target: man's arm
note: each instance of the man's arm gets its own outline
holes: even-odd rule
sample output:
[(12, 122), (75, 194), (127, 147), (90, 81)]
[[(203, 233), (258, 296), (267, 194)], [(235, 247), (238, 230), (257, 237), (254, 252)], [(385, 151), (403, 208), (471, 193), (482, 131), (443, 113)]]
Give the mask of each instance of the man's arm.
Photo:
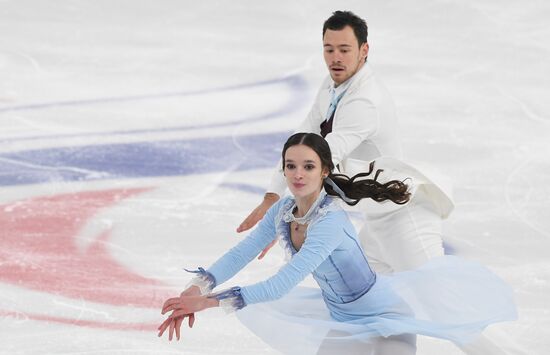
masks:
[(364, 141), (375, 135), (378, 131), (380, 126), (378, 109), (371, 102), (365, 99), (357, 99), (344, 103), (338, 110), (334, 128), (332, 132), (327, 135), (326, 139), (330, 147), (334, 164), (336, 165), (346, 158)]
[(249, 215), (239, 226), (237, 230), (238, 233), (248, 230), (258, 223), (262, 219), (269, 208), (275, 204), (280, 198), (279, 194), (267, 192), (264, 196), (264, 198), (260, 205), (255, 208)]
[[(286, 181), (283, 174), (282, 167), (282, 161), (280, 158), (273, 172), (269, 186), (263, 200), (245, 219), (239, 226), (237, 229), (238, 234), (253, 227), (263, 216), (266, 212), (280, 197), (284, 195), (286, 188)], [(319, 109), (319, 104), (320, 96), (326, 83), (325, 82), (317, 94), (316, 99), (309, 113), (293, 133), (302, 132), (320, 133), (320, 128), (319, 126), (323, 118)], [(272, 247), (273, 243), (259, 256), (260, 260), (266, 252)]]

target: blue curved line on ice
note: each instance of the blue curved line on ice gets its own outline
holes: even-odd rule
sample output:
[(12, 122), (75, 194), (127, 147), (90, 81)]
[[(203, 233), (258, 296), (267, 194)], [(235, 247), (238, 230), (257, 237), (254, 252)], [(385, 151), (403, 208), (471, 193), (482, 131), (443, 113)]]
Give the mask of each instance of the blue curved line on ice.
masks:
[(248, 184), (240, 183), (223, 183), (218, 186), (245, 192), (252, 194), (264, 194), (266, 190), (266, 189), (257, 185)]
[(119, 179), (153, 177), (174, 176), (246, 170), (274, 167), (279, 158), (283, 143), (291, 133), (287, 131), (255, 135), (214, 137), (179, 140), (70, 147), (43, 149), (0, 154), (0, 186), (8, 186), (73, 181), (86, 181), (106, 179)]
[[(247, 117), (237, 117), (229, 118), (223, 122), (203, 125), (194, 125), (178, 126), (153, 129), (126, 130), (103, 132), (92, 132), (72, 134), (61, 134), (23, 137), (11, 138), (0, 140), (0, 143), (35, 140), (42, 139), (87, 137), (94, 136), (127, 135), (136, 134), (184, 131), (213, 128), (219, 128), (269, 119), (289, 114), (301, 108), (307, 101), (307, 85), (305, 80), (299, 75), (293, 75), (282, 78), (212, 89), (208, 89), (193, 91), (183, 91), (149, 95), (142, 95), (118, 97), (110, 97), (86, 100), (68, 101), (63, 101), (15, 106), (0, 108), (0, 114), (5, 112), (46, 109), (54, 107), (67, 106), (82, 106), (137, 101), (155, 100), (181, 96), (192, 96), (249, 88), (265, 86), (282, 83), (287, 85), (290, 89), (289, 100), (277, 110), (258, 115)], [(213, 103), (213, 109), (215, 109), (215, 103)]]

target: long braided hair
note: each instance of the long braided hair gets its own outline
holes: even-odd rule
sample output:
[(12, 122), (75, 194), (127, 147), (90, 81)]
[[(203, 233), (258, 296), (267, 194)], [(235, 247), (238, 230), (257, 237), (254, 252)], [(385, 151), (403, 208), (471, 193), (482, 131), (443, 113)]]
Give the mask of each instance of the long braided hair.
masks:
[[(408, 185), (399, 180), (392, 180), (382, 183), (377, 180), (383, 169), (378, 169), (374, 173), (375, 162), (372, 162), (369, 167), (369, 171), (357, 174), (351, 178), (344, 174), (333, 173), (335, 167), (332, 161), (332, 156), (329, 145), (323, 137), (313, 133), (297, 133), (289, 137), (283, 148), (282, 154), (283, 166), (284, 171), (285, 154), (288, 148), (297, 145), (303, 145), (307, 146), (316, 152), (320, 159), (322, 166), (328, 168), (329, 174), (325, 180), (323, 185), (327, 194), (339, 197), (346, 203), (352, 206), (357, 204), (361, 199), (370, 198), (378, 202), (389, 200), (397, 204), (404, 204), (408, 202), (410, 198), (410, 193), (408, 190)], [(373, 178), (368, 177), (374, 172)]]

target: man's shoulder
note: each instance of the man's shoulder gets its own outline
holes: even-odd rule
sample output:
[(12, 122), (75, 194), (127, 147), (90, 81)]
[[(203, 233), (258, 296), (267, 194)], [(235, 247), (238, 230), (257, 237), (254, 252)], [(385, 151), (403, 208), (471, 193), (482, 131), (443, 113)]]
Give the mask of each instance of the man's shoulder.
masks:
[(376, 80), (375, 74), (370, 64), (366, 62), (363, 67), (353, 76), (353, 80), (349, 88), (350, 91), (363, 87), (367, 85), (372, 85)]
[(392, 102), (391, 96), (388, 90), (375, 74), (367, 62), (362, 70), (355, 75), (357, 75), (347, 91), (346, 97), (346, 101), (359, 99), (368, 101), (371, 104), (379, 105), (377, 104)]

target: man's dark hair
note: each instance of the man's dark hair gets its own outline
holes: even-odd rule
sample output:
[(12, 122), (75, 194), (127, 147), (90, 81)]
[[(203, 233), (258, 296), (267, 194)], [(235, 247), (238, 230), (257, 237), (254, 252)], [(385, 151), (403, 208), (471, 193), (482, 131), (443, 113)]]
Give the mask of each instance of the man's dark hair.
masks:
[(367, 43), (368, 29), (367, 23), (362, 19), (350, 11), (335, 11), (331, 17), (326, 20), (323, 26), (323, 38), (327, 29), (334, 30), (342, 30), (344, 27), (349, 26), (353, 29), (355, 35), (358, 41), (359, 47), (364, 43)]

